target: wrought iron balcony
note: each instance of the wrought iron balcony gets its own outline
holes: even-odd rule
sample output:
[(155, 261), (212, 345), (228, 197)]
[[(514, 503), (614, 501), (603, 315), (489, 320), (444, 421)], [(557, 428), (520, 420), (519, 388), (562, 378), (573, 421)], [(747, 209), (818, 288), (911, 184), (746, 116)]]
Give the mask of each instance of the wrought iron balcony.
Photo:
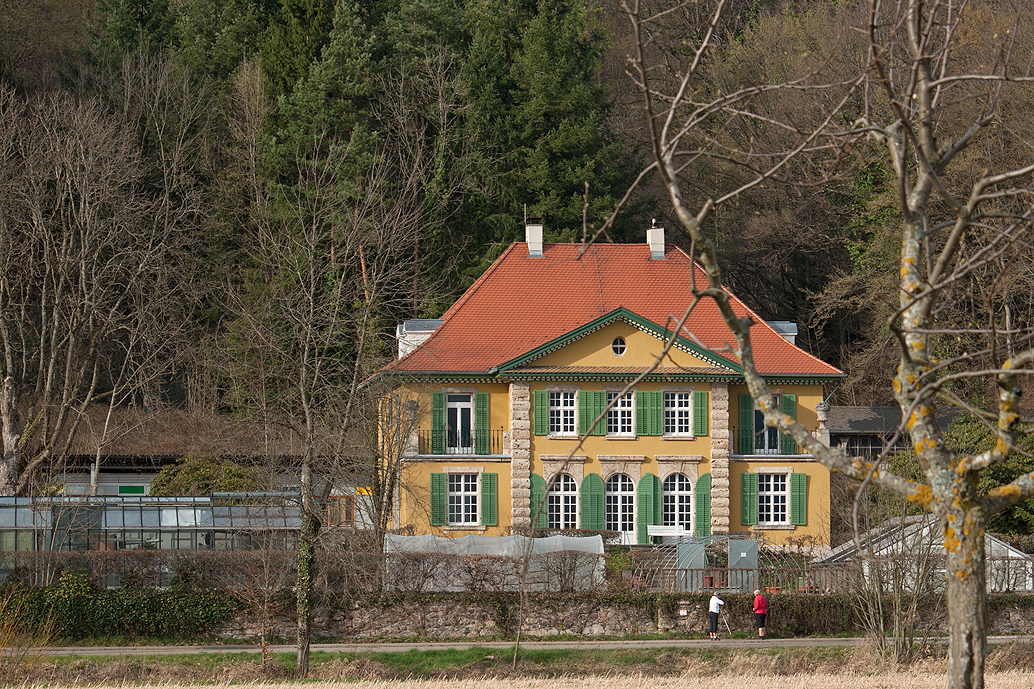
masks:
[(791, 437), (782, 433), (774, 428), (766, 428), (756, 433), (752, 428), (744, 429), (733, 427), (730, 432), (733, 443), (733, 454), (750, 456), (759, 455), (794, 455), (801, 454), (797, 447), (796, 441)]
[(504, 429), (488, 430), (482, 433), (449, 431), (435, 431), (428, 429), (419, 429), (418, 434), (418, 453), (422, 455), (426, 454), (467, 455), (498, 455), (503, 453)]

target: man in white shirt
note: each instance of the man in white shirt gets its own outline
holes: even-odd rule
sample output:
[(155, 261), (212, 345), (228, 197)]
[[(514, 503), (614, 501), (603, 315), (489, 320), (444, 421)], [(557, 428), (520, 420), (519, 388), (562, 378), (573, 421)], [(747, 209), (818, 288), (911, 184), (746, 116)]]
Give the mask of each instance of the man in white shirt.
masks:
[(710, 640), (718, 640), (718, 622), (721, 611), (721, 607), (725, 603), (714, 593), (709, 602)]

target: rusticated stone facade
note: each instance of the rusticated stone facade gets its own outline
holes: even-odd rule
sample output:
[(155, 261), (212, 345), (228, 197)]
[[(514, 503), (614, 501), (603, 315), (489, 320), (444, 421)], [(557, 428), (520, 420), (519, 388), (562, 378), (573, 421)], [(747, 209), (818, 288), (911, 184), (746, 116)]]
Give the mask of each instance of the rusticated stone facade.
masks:
[(511, 486), (512, 526), (517, 527), (529, 527), (531, 522), (531, 505), (530, 501), (531, 483), (530, 479), (531, 469), (531, 396), (529, 383), (522, 381), (510, 382), (511, 438)]
[(711, 465), (712, 483), (711, 506), (711, 534), (728, 534), (730, 527), (730, 468), (729, 463), (730, 451), (729, 393), (727, 384), (714, 382), (711, 386)]

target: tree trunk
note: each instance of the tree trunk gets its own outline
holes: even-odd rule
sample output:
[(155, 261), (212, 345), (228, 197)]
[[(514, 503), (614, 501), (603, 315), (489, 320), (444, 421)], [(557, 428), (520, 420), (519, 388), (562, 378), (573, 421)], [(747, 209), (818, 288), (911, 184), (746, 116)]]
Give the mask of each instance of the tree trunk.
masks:
[(14, 379), (10, 376), (5, 379), (0, 387), (0, 440), (2, 440), (3, 456), (0, 465), (0, 496), (14, 496), (18, 483), (20, 456), (18, 444), (19, 438), (17, 431), (18, 413)]
[(296, 676), (303, 678), (307, 676), (309, 660), (311, 633), (311, 597), (314, 563), (314, 537), (310, 515), (303, 514), (298, 543), (297, 560), (296, 604), (297, 612), (297, 651)]
[(949, 634), (949, 689), (983, 689), (986, 642), (987, 608), (985, 591), (986, 581), (984, 531), (983, 526), (972, 523), (980, 520), (970, 516), (956, 535), (950, 526), (945, 529), (945, 543), (947, 547), (946, 575)]
[(302, 678), (308, 675), (311, 635), (311, 600), (313, 588), (315, 553), (315, 541), (319, 527), (318, 514), (316, 516), (312, 490), (312, 478), (310, 468), (307, 462), (302, 467), (301, 494), (301, 522), (297, 547), (297, 571), (296, 590), (297, 636), (296, 676)]

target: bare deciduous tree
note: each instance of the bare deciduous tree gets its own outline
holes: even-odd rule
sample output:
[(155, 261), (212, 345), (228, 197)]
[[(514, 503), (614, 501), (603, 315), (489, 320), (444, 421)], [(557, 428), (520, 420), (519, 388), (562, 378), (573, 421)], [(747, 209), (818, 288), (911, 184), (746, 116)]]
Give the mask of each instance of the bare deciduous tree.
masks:
[[(147, 368), (139, 364), (169, 350), (179, 318), (185, 237), (179, 224), (156, 220), (155, 203), (142, 191), (144, 170), (139, 149), (125, 125), (106, 113), (96, 100), (47, 95), (21, 104), (13, 94), (3, 93), (3, 107), (13, 116), (2, 129), (0, 153), (9, 181), (2, 187), (0, 233), (0, 343), (3, 347), (2, 378), (3, 461), (0, 465), (0, 494), (25, 494), (40, 475), (63, 459), (91, 403), (108, 395), (121, 403)], [(122, 369), (126, 375), (109, 376), (109, 372)]]
[[(992, 304), (1005, 279), (981, 280), (991, 269), (1009, 274), (1031, 247), (1032, 192), (1030, 155), (1020, 150), (1015, 160), (987, 156), (981, 165), (963, 165), (964, 160), (982, 157), (981, 140), (994, 135), (999, 112), (1010, 104), (1011, 92), (1029, 87), (1026, 15), (1019, 5), (998, 4), (995, 11), (963, 2), (906, 0), (893, 5), (871, 0), (864, 25), (845, 27), (868, 38), (858, 77), (846, 83), (823, 85), (808, 71), (774, 84), (748, 84), (730, 93), (715, 92), (702, 78), (702, 69), (716, 51), (713, 31), (690, 45), (689, 61), (674, 80), (662, 80), (645, 60), (654, 15), (646, 15), (638, 1), (628, 7), (638, 46), (631, 73), (643, 92), (654, 161), (648, 170), (661, 177), (678, 221), (692, 239), (694, 253), (709, 279), (694, 290), (697, 297), (714, 299), (731, 333), (730, 349), (741, 361), (746, 382), (768, 425), (793, 436), (799, 446), (829, 468), (866, 483), (874, 482), (931, 512), (939, 522), (947, 551), (946, 583), (950, 638), (950, 687), (967, 689), (983, 687), (986, 617), (984, 532), (989, 516), (1034, 493), (1034, 472), (983, 493), (977, 486), (982, 471), (1008, 458), (1029, 427), (1020, 414), (1020, 394), (1034, 364), (1029, 316), (989, 308), (981, 324), (945, 320), (943, 307), (966, 294), (979, 293), (983, 302)], [(892, 387), (922, 471), (919, 481), (894, 474), (883, 461), (867, 462), (826, 446), (780, 409), (754, 364), (750, 335), (751, 320), (735, 312), (723, 286), (714, 243), (705, 230), (711, 213), (749, 188), (781, 177), (790, 165), (845, 155), (866, 136), (882, 145), (896, 184), (897, 210), (901, 218), (898, 298), (890, 323), (898, 364)], [(957, 454), (945, 442), (936, 414), (945, 404), (960, 406), (995, 428), (997, 442), (980, 454)], [(684, 190), (697, 160), (716, 157), (750, 175), (691, 208)], [(810, 100), (799, 121), (777, 121), (752, 104), (769, 91), (807, 90), (828, 95)], [(784, 132), (787, 142), (770, 150), (729, 147), (721, 132), (744, 123)], [(976, 379), (996, 388), (984, 407), (977, 396), (956, 394), (960, 383)], [(725, 2), (715, 3), (712, 26), (718, 25)]]
[[(247, 271), (251, 278), (250, 291), (235, 291), (230, 305), (235, 318), (230, 327), (233, 360), (228, 363), (232, 385), (229, 401), (241, 410), (259, 417), (262, 423), (292, 437), (296, 459), (280, 469), (299, 478), (302, 523), (297, 548), (298, 675), (307, 674), (317, 548), (326, 505), (336, 488), (369, 478), (390, 500), (391, 490), (378, 484), (397, 482), (397, 474), (369, 475), (376, 415), (372, 394), (361, 385), (384, 361), (386, 352), (379, 340), (385, 324), (400, 307), (395, 301), (412, 281), (412, 243), (426, 209), (413, 189), (426, 171), (409, 165), (403, 150), (384, 149), (376, 156), (368, 175), (357, 184), (346, 165), (350, 152), (348, 146), (316, 138), (310, 151), (301, 152), (297, 184), (255, 206), (270, 212), (257, 218)], [(374, 516), (387, 519), (390, 502), (380, 505)]]

